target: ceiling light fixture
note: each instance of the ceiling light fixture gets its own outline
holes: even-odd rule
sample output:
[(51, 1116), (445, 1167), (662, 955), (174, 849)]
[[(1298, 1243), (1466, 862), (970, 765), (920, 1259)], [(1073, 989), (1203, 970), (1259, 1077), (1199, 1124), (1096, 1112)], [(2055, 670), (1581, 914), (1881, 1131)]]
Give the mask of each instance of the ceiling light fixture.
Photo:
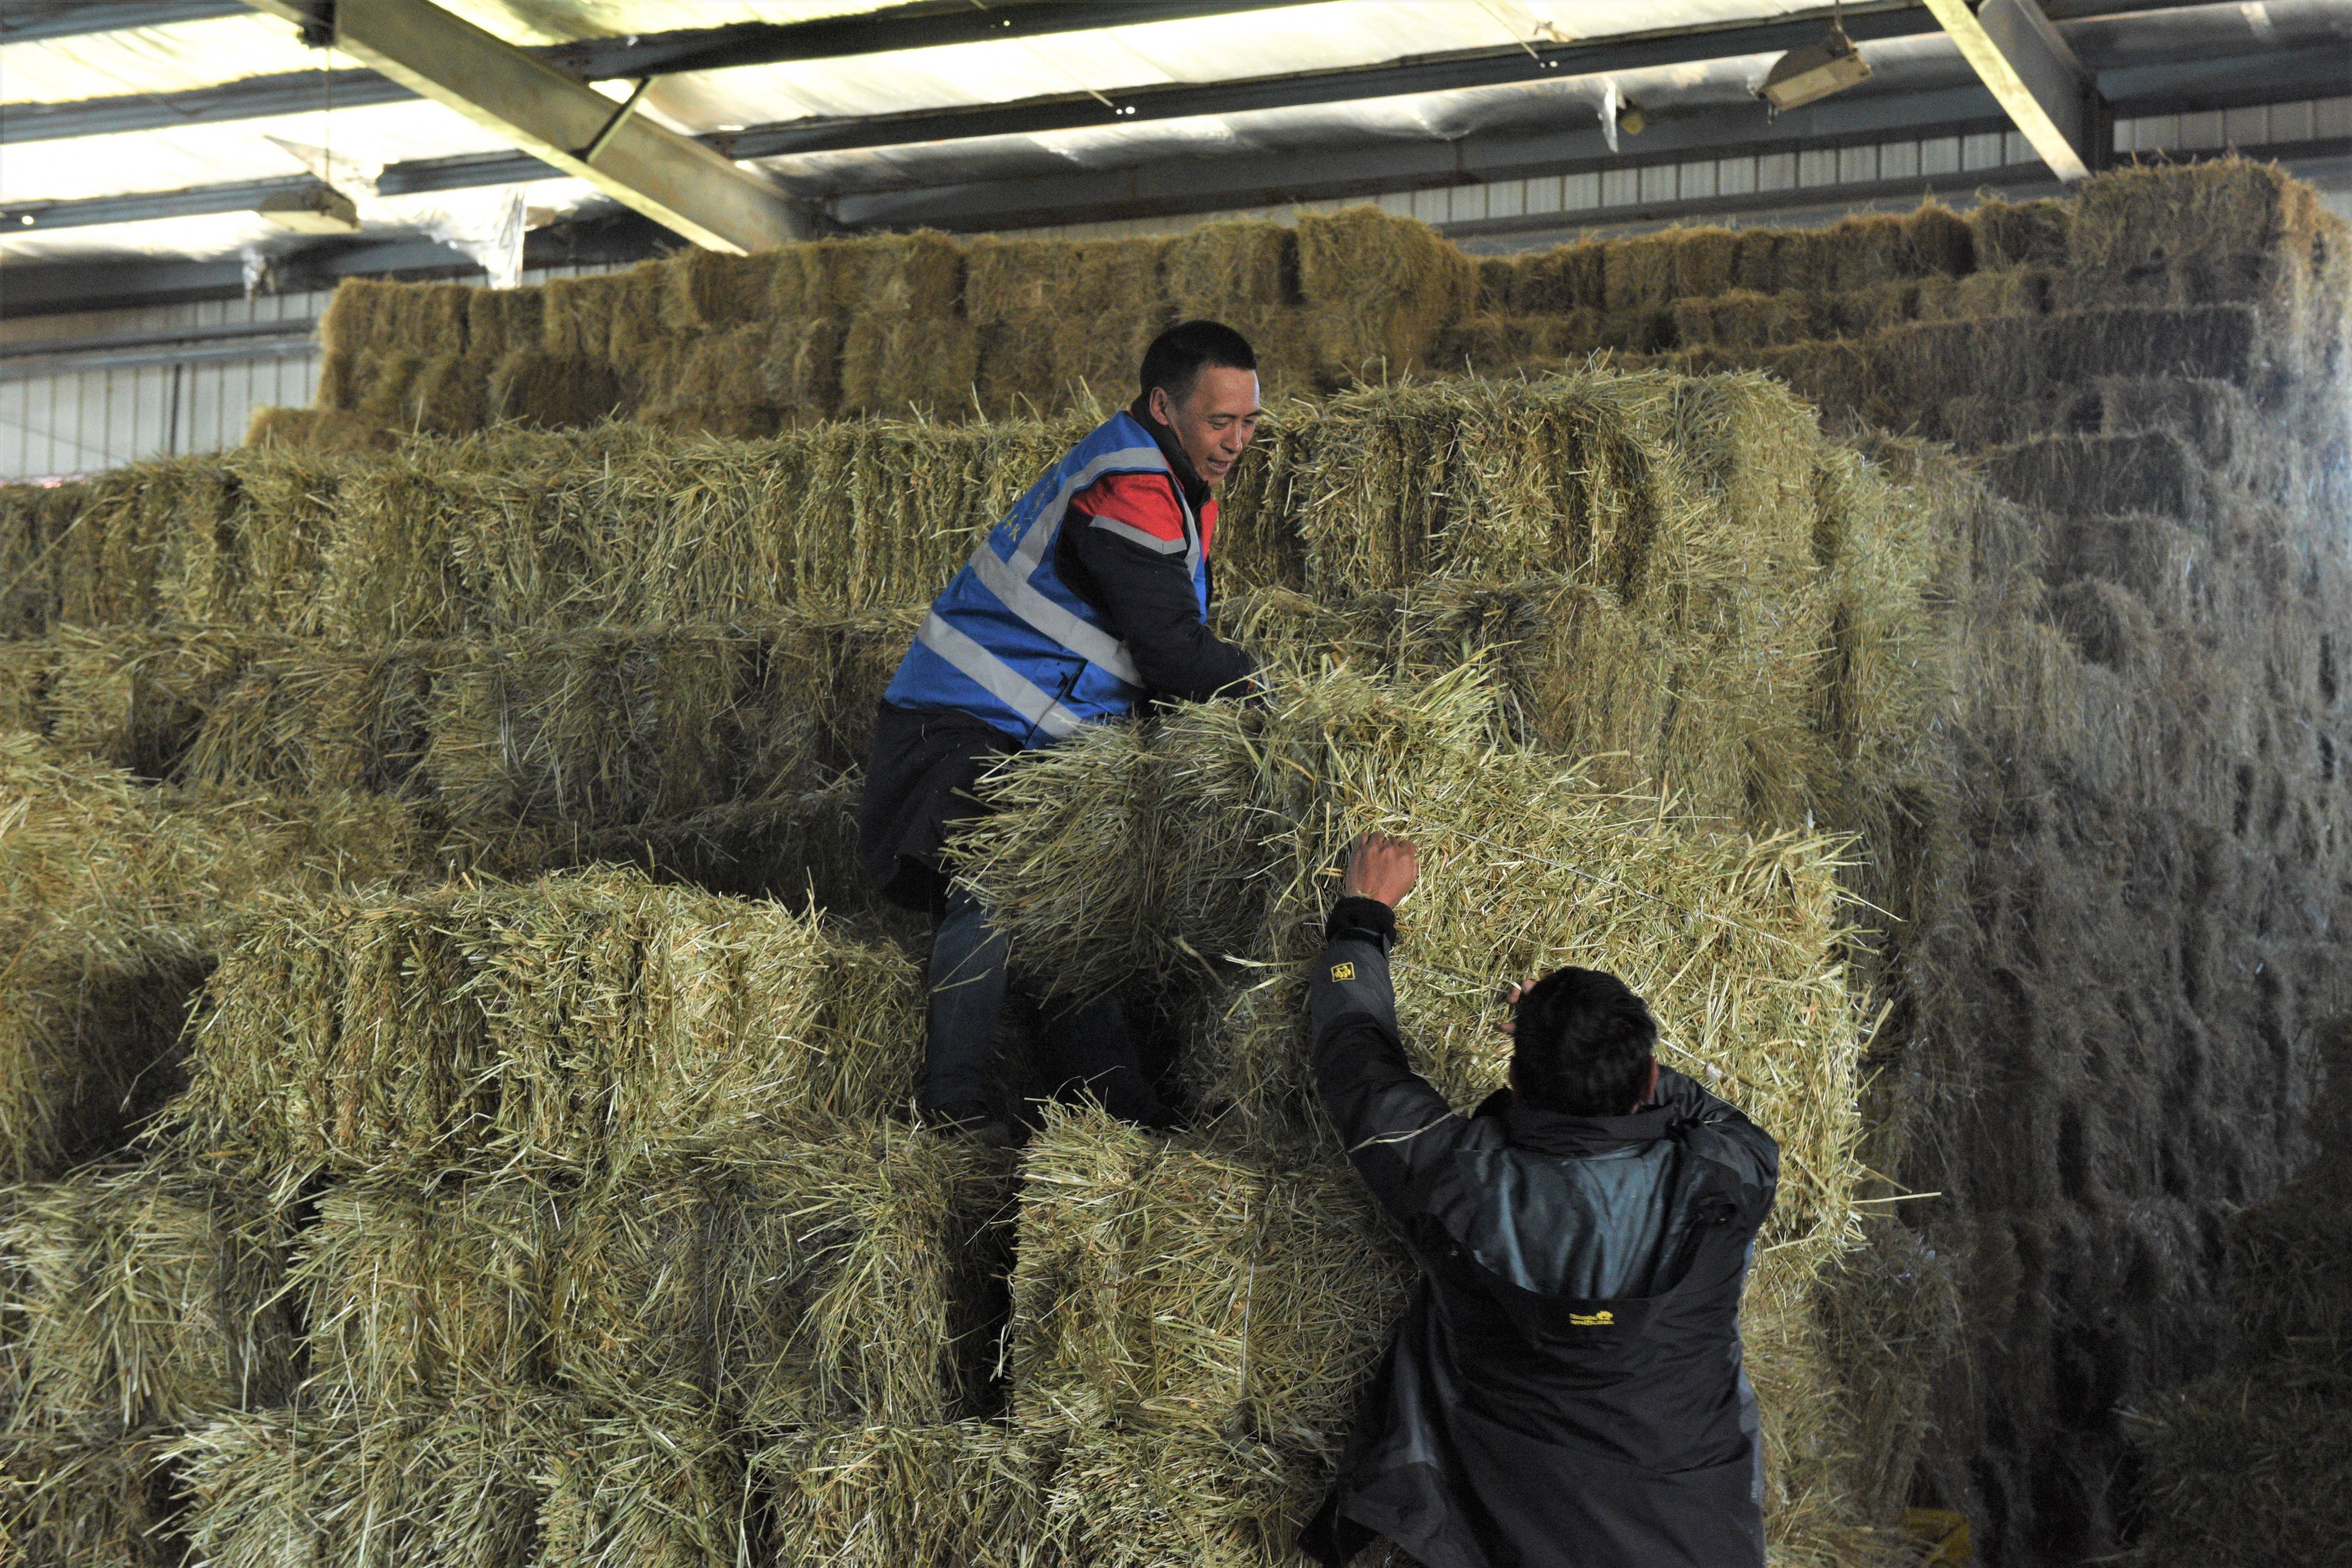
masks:
[(1776, 62), (1756, 91), (1776, 112), (1809, 104), (1869, 79), (1873, 72), (1842, 26), (1842, 2), (1833, 6), (1832, 25), (1827, 39), (1787, 52)]

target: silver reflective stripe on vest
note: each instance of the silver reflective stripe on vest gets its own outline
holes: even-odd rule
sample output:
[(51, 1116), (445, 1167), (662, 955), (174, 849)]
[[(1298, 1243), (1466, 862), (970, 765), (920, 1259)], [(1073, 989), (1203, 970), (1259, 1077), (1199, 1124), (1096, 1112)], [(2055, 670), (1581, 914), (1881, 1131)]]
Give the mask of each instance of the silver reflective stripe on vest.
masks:
[(933, 611), (918, 633), (918, 640), (978, 685), (1055, 740), (1067, 738), (1082, 728), (1081, 721), (1041, 689)]
[[(1097, 457), (1064, 483), (1052, 500), (1038, 513), (1008, 563), (1018, 576), (1025, 580), (1036, 570), (1066, 510), (1070, 500), (1110, 469), (1155, 468), (1164, 472), (1171, 471), (1163, 454), (1155, 447), (1118, 449)], [(993, 554), (985, 540), (981, 548)]]
[(985, 543), (971, 562), (976, 575), (1010, 610), (1030, 626), (1131, 686), (1140, 689), (1145, 685), (1124, 643), (1054, 601), (1024, 577), (1017, 576)]

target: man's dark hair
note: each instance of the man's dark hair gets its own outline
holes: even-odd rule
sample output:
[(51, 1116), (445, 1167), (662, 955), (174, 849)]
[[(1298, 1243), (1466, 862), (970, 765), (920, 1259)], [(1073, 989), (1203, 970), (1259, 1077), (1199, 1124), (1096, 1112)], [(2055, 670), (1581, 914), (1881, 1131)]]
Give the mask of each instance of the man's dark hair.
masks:
[(1538, 1108), (1575, 1115), (1614, 1116), (1629, 1112), (1643, 1096), (1658, 1030), (1643, 1001), (1614, 975), (1593, 970), (1563, 966), (1524, 992), (1516, 1005), (1513, 1065), (1518, 1094)]
[(1243, 334), (1222, 323), (1202, 318), (1181, 322), (1162, 331), (1151, 342), (1143, 357), (1140, 372), (1142, 394), (1148, 399), (1153, 388), (1165, 388), (1172, 400), (1181, 400), (1191, 392), (1202, 368), (1211, 366), (1253, 371), (1258, 368), (1253, 349)]

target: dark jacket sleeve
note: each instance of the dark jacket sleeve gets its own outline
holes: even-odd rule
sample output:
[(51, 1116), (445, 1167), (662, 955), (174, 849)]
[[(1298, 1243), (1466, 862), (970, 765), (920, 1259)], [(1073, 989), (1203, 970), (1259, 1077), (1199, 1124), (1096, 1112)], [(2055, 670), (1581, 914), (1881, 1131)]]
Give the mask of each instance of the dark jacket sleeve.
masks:
[(1244, 649), (1218, 638), (1204, 622), (1182, 555), (1158, 552), (1075, 514), (1062, 536), (1077, 569), (1065, 572), (1066, 581), (1102, 613), (1110, 628), (1126, 645), (1148, 688), (1155, 694), (1183, 700), (1206, 700), (1254, 674), (1255, 662)]
[(1436, 1089), (1408, 1066), (1396, 1023), (1388, 953), (1394, 939), (1393, 913), (1375, 900), (1346, 899), (1338, 903), (1327, 925), (1327, 945), (1309, 974), (1309, 1006), (1314, 1069), (1322, 1101), (1360, 1173), (1381, 1202), (1401, 1223), (1415, 1217), (1423, 1207), (1416, 1192), (1462, 1142), (1469, 1125)]
[(1743, 1173), (1769, 1195), (1776, 1190), (1779, 1161), (1778, 1143), (1735, 1106), (1705, 1089), (1693, 1079), (1661, 1065), (1653, 1102), (1676, 1111), (1679, 1121), (1709, 1128), (1746, 1156), (1752, 1168)]

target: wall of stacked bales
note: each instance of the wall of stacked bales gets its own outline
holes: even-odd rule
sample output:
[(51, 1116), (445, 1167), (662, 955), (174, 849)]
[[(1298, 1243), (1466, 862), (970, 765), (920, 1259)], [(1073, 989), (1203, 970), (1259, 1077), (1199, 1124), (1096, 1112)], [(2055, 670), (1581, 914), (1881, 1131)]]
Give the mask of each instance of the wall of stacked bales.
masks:
[[(2209, 1366), (2223, 1342), (2231, 1214), (2277, 1187), (2302, 1151), (2318, 1028), (2343, 1007), (2324, 942), (2345, 885), (2336, 732), (2345, 617), (2347, 236), (2291, 182), (2238, 164), (2103, 176), (2077, 199), (1769, 234), (1701, 230), (1472, 264), (1412, 225), (1362, 214), (1118, 249), (915, 238), (828, 243), (741, 265), (698, 256), (479, 305), (462, 289), (346, 290), (327, 408), (272, 417), (256, 447), (0, 497), (0, 718), (40, 736), (34, 757), (155, 805), (368, 800), (394, 816), (409, 880), (358, 852), (260, 910), (229, 874), (194, 875), (197, 955), (165, 989), (183, 1008), (220, 963), (183, 1069), (160, 1026), (122, 1059), (194, 1073), (147, 1162), (12, 1196), (10, 1377), (98, 1392), (16, 1404), (6, 1527), (94, 1562), (164, 1512), (218, 1557), (279, 1551), (299, 1520), (402, 1521), (401, 1554), (490, 1562), (748, 1549), (783, 1561), (1265, 1561), (1307, 1499), (1402, 1276), (1305, 1094), (1285, 970), (1305, 951), (1332, 847), (1373, 822), (1432, 839), (1407, 996), (1427, 1066), (1464, 1096), (1493, 1078), (1486, 987), (1497, 971), (1604, 949), (1670, 1000), (1674, 1045), (1785, 1136), (1799, 1170), (1750, 1309), (1781, 1563), (1863, 1563), (1906, 1495), (1966, 1508), (2000, 1559), (2102, 1550), (2123, 1522), (2126, 1407)], [(1009, 809), (972, 850), (1030, 951), (1083, 974), (1130, 961), (1203, 1131), (1166, 1145), (1074, 1113), (1049, 1119), (1022, 1168), (879, 1174), (939, 1152), (889, 1130), (915, 1072), (906, 931), (863, 905), (843, 850), (871, 705), (922, 603), (1084, 417), (1094, 375), (1160, 308), (1224, 313), (1261, 342), (1273, 383), (1330, 392), (1418, 365), (1482, 374), (1280, 405), (1227, 503), (1223, 617), (1286, 671), (1265, 736), (1240, 737), (1213, 710), (1057, 752), (1003, 781)], [(116, 1352), (72, 1373), (25, 1346), (124, 1343), (95, 1284), (204, 1255), (216, 1304), (249, 1257), (292, 1280), (286, 1371), (159, 1404), (124, 1394), (122, 1365), (264, 1363), (259, 1350)], [(928, 419), (828, 422), (923, 331), (979, 398), (887, 395)], [(688, 1372), (574, 1303), (692, 1289)], [(121, 1321), (210, 1345), (267, 1342), (248, 1316), (141, 1306)], [(802, 1173), (807, 1228), (754, 1237), (736, 1199)], [(228, 1226), (123, 1251), (153, 1193)], [(32, 1177), (121, 1139), (135, 1115), (18, 1157)], [(1801, 404), (1738, 366), (1767, 369), (1864, 433), (1826, 444)], [(735, 1253), (792, 1284), (782, 1304), (718, 1277)], [(421, 395), (482, 373), (485, 403), (426, 419)], [(1102, 900), (1084, 931), (1052, 894), (1079, 870)], [(1530, 374), (1604, 347), (1639, 374)], [(432, 1537), (457, 1495), (501, 1500), (455, 1538)], [(1000, 1360), (953, 1336), (990, 1315), (1009, 1323)], [(2278, 1452), (2296, 1416), (2236, 1405)], [(733, 1066), (743, 1115), (696, 1097)], [(23, 1059), (82, 1060), (48, 1025)], [(780, 984), (814, 1011), (760, 1016)]]
[[(1900, 952), (1853, 892), (1912, 882), (1853, 842), (1929, 782), (1946, 654), (1930, 592), (1948, 521), (1929, 491), (1896, 486), (1762, 377), (1649, 374), (1393, 387), (1285, 405), (1227, 500), (1225, 621), (1281, 669), (1281, 700), (1246, 732), (1224, 709), (1094, 737), (1004, 785), (1009, 809), (976, 856), (1040, 963), (1129, 980), (1202, 1126), (1163, 1142), (1073, 1110), (1047, 1116), (1019, 1168), (922, 1140), (903, 1124), (919, 1064), (919, 936), (867, 908), (844, 862), (872, 705), (925, 600), (1080, 421), (819, 424), (755, 443), (614, 426), (415, 438), (373, 455), (274, 445), (103, 475), (32, 544), (34, 634), (0, 645), (0, 702), (37, 755), (147, 797), (368, 799), (411, 826), (404, 864), (465, 875), (353, 875), (245, 898), (173, 998), (193, 1026), (143, 1048), (185, 1082), (134, 1162), (38, 1170), (6, 1235), (20, 1479), (0, 1506), (36, 1554), (93, 1562), (144, 1521), (214, 1560), (549, 1562), (1273, 1563), (1316, 1498), (1411, 1270), (1311, 1107), (1290, 988), (1236, 983), (1296, 966), (1331, 849), (1360, 825), (1406, 826), (1432, 846), (1410, 1005), (1430, 1069), (1465, 1097), (1499, 1078), (1491, 979), (1513, 966), (1602, 955), (1654, 992), (1685, 1065), (1750, 1104), (1790, 1149), (1790, 1187), (1749, 1304), (1752, 1369), (1766, 1403), (1776, 1560), (1836, 1565), (1885, 1560), (1939, 1342), (1931, 1267), (1864, 1208), (1862, 1052)], [(1084, 931), (1048, 919), (1076, 855), (1104, 895)]]
[(1078, 241), (912, 235), (833, 239), (740, 258), (691, 250), (623, 272), (509, 291), (356, 282), (339, 290), (320, 327), (326, 355), (315, 409), (260, 411), (252, 438), (343, 449), (379, 447), (398, 435), (467, 433), (506, 421), (543, 428), (585, 427), (614, 417), (671, 433), (755, 437), (842, 416), (960, 421), (1118, 405), (1132, 396), (1135, 367), (1150, 338), (1173, 321), (1206, 314), (1235, 324), (1255, 343), (1269, 392), (1294, 396), (1433, 368), (1442, 331), (1467, 307), (1475, 286), (1473, 264), (1425, 228), (1364, 211), (1304, 217), (1296, 228), (1267, 222), (1218, 222), (1180, 236)]

